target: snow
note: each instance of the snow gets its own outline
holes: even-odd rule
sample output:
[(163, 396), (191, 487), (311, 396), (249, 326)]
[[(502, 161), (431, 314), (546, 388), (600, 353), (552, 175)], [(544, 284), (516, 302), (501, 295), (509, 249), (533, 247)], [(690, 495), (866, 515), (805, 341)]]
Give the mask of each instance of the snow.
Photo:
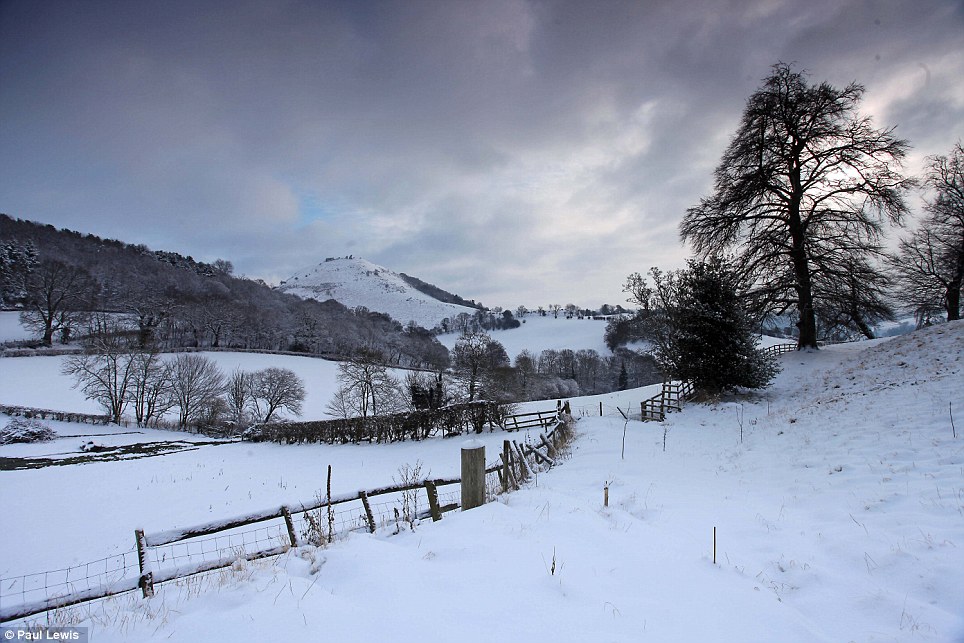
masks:
[(305, 298), (310, 298), (322, 301), (333, 299), (350, 308), (362, 306), (372, 311), (383, 312), (403, 324), (413, 321), (418, 325), (429, 329), (434, 328), (445, 318), (453, 318), (461, 313), (474, 314), (476, 309), (442, 302), (417, 290), (404, 281), (400, 275), (386, 268), (359, 258), (340, 258), (324, 262), (298, 271), (279, 286), (279, 290)]
[[(270, 560), (239, 564), (222, 572), (157, 586), (157, 596), (147, 602), (137, 593), (59, 612), (56, 618), (91, 628), (93, 642), (291, 639), (462, 641), (516, 640), (545, 641), (962, 641), (964, 631), (964, 410), (957, 408), (964, 386), (964, 323), (956, 321), (889, 340), (853, 343), (781, 355), (783, 371), (765, 393), (703, 405), (689, 404), (662, 423), (625, 422), (611, 407), (628, 408), (653, 394), (647, 389), (572, 401), (579, 420), (571, 457), (524, 489), (470, 511), (416, 524), (414, 531), (355, 533), (323, 549), (304, 547)], [(2, 577), (56, 568), (131, 549), (136, 526), (152, 534), (311, 499), (324, 486), (327, 464), (333, 465), (333, 495), (390, 484), (403, 465), (422, 461), (424, 476), (457, 476), (463, 441), (438, 439), (415, 443), (334, 446), (231, 443), (136, 460), (0, 472)], [(61, 434), (101, 432), (97, 441), (186, 439), (186, 435), (158, 431), (113, 436), (118, 428), (48, 423)], [(65, 437), (51, 443), (0, 446), (0, 458), (69, 451), (83, 440)], [(497, 432), (474, 435), (494, 454), (505, 438), (524, 438)], [(29, 393), (17, 379), (3, 379), (3, 398)], [(603, 488), (609, 486), (609, 507), (603, 507)], [(606, 416), (598, 418), (598, 401), (603, 399)], [(48, 398), (44, 406), (60, 408), (59, 400)], [(951, 413), (959, 436), (952, 436)]]
[[(522, 323), (520, 327), (514, 329), (486, 331), (492, 339), (499, 341), (505, 348), (511, 361), (523, 350), (527, 350), (537, 357), (545, 350), (596, 350), (601, 356), (609, 355), (610, 351), (605, 342), (605, 333), (607, 321), (588, 318), (580, 319), (568, 319), (563, 316), (555, 318), (551, 315), (543, 316), (532, 314), (519, 319)], [(439, 334), (438, 340), (451, 350), (462, 334), (458, 332)], [(761, 340), (761, 347), (793, 342), (796, 340), (763, 336)], [(640, 343), (628, 346), (635, 350), (645, 350), (646, 346)]]
[[(528, 315), (518, 321), (525, 321), (520, 327), (514, 329), (486, 331), (490, 336), (501, 343), (512, 361), (524, 349), (538, 357), (543, 350), (554, 350), (571, 349), (575, 351), (586, 349), (594, 349), (602, 355), (608, 355), (610, 351), (605, 344), (604, 337), (606, 322), (601, 320), (554, 318), (550, 316)], [(448, 348), (452, 349), (462, 333), (446, 333), (438, 336), (439, 341)]]
[(33, 339), (37, 338), (21, 325), (20, 320), (20, 313), (16, 311), (0, 311), (0, 342), (11, 341), (19, 341)]

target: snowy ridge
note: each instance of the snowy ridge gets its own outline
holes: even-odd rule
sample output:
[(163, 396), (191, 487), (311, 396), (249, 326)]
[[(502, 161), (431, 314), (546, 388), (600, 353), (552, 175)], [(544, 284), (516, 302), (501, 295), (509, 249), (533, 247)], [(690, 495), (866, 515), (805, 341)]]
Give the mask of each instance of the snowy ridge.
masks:
[(279, 285), (278, 290), (305, 298), (321, 301), (333, 299), (350, 308), (362, 306), (372, 311), (384, 313), (403, 324), (413, 321), (419, 325), (430, 329), (436, 326), (444, 318), (453, 318), (461, 313), (473, 314), (475, 310), (468, 307), (442, 302), (410, 286), (399, 274), (384, 267), (360, 258), (340, 258), (327, 260), (317, 265), (300, 270)]

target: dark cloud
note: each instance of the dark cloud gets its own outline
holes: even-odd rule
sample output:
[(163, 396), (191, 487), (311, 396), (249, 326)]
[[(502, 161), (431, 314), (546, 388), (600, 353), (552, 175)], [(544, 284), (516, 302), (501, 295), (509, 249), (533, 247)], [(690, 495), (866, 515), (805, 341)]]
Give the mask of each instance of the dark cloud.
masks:
[(836, 85), (856, 80), (867, 86), (865, 108), (883, 125), (893, 125), (916, 146), (911, 165), (927, 154), (946, 152), (964, 133), (964, 14), (955, 0), (816, 2), (613, 2), (493, 0), (485, 2), (38, 2), (6, 0), (0, 8), (0, 207), (13, 215), (212, 259), (228, 256), (242, 273), (275, 281), (327, 256), (354, 253), (493, 305), (620, 302), (624, 275), (651, 265), (679, 266), (686, 254), (675, 233), (680, 216), (710, 188), (711, 172), (737, 124), (745, 100), (777, 61), (794, 62)]

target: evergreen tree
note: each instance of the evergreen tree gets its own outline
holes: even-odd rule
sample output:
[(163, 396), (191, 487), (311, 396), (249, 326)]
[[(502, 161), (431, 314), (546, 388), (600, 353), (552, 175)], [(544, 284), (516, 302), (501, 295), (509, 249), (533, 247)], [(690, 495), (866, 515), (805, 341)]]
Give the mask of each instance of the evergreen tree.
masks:
[(627, 373), (625, 361), (622, 361), (621, 368), (618, 379), (618, 390), (622, 391), (628, 389), (628, 373)]
[(674, 379), (692, 381), (697, 390), (709, 396), (741, 387), (750, 388), (766, 388), (778, 371), (774, 358), (757, 349), (757, 338), (753, 323), (745, 309), (739, 278), (736, 272), (718, 258), (706, 262), (689, 261), (687, 269), (671, 273), (662, 273), (655, 269), (651, 271), (654, 283), (650, 322), (655, 343), (655, 356), (664, 372)]

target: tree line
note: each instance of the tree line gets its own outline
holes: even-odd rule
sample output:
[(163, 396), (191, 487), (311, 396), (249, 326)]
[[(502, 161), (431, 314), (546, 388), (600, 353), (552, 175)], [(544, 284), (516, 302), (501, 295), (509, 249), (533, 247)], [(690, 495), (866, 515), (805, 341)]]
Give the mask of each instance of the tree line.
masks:
[(338, 389), (328, 406), (328, 412), (334, 417), (343, 419), (437, 409), (450, 405), (484, 401), (505, 405), (523, 401), (566, 398), (632, 388), (662, 381), (662, 372), (653, 356), (621, 348), (612, 354), (603, 356), (593, 349), (547, 349), (536, 355), (524, 349), (511, 361), (502, 344), (484, 331), (470, 331), (460, 336), (452, 350), (452, 367), (444, 372), (411, 371), (397, 378), (378, 355), (367, 351), (357, 353), (339, 365)]
[(68, 356), (61, 367), (63, 373), (74, 378), (76, 387), (102, 407), (111, 422), (120, 424), (128, 410), (132, 410), (138, 427), (159, 426), (170, 411), (177, 414), (177, 428), (194, 427), (210, 431), (244, 427), (253, 422), (270, 422), (281, 410), (300, 415), (305, 394), (304, 383), (289, 369), (271, 367), (252, 372), (237, 370), (227, 377), (210, 358), (198, 353), (163, 354), (154, 346), (143, 347), (106, 315), (94, 316), (87, 336), (85, 353)]
[(430, 332), (412, 324), (404, 326), (387, 315), (362, 308), (349, 309), (335, 301), (317, 302), (278, 292), (259, 281), (235, 277), (230, 261), (218, 260), (209, 265), (174, 253), (158, 251), (0, 215), (0, 306), (21, 310), (24, 325), (35, 332), (42, 346), (69, 342), (85, 330), (90, 311), (109, 312), (122, 316), (142, 347), (155, 346), (165, 349), (208, 347), (292, 351), (338, 358), (362, 347), (379, 350), (390, 364), (417, 367), (445, 367), (449, 354)]

